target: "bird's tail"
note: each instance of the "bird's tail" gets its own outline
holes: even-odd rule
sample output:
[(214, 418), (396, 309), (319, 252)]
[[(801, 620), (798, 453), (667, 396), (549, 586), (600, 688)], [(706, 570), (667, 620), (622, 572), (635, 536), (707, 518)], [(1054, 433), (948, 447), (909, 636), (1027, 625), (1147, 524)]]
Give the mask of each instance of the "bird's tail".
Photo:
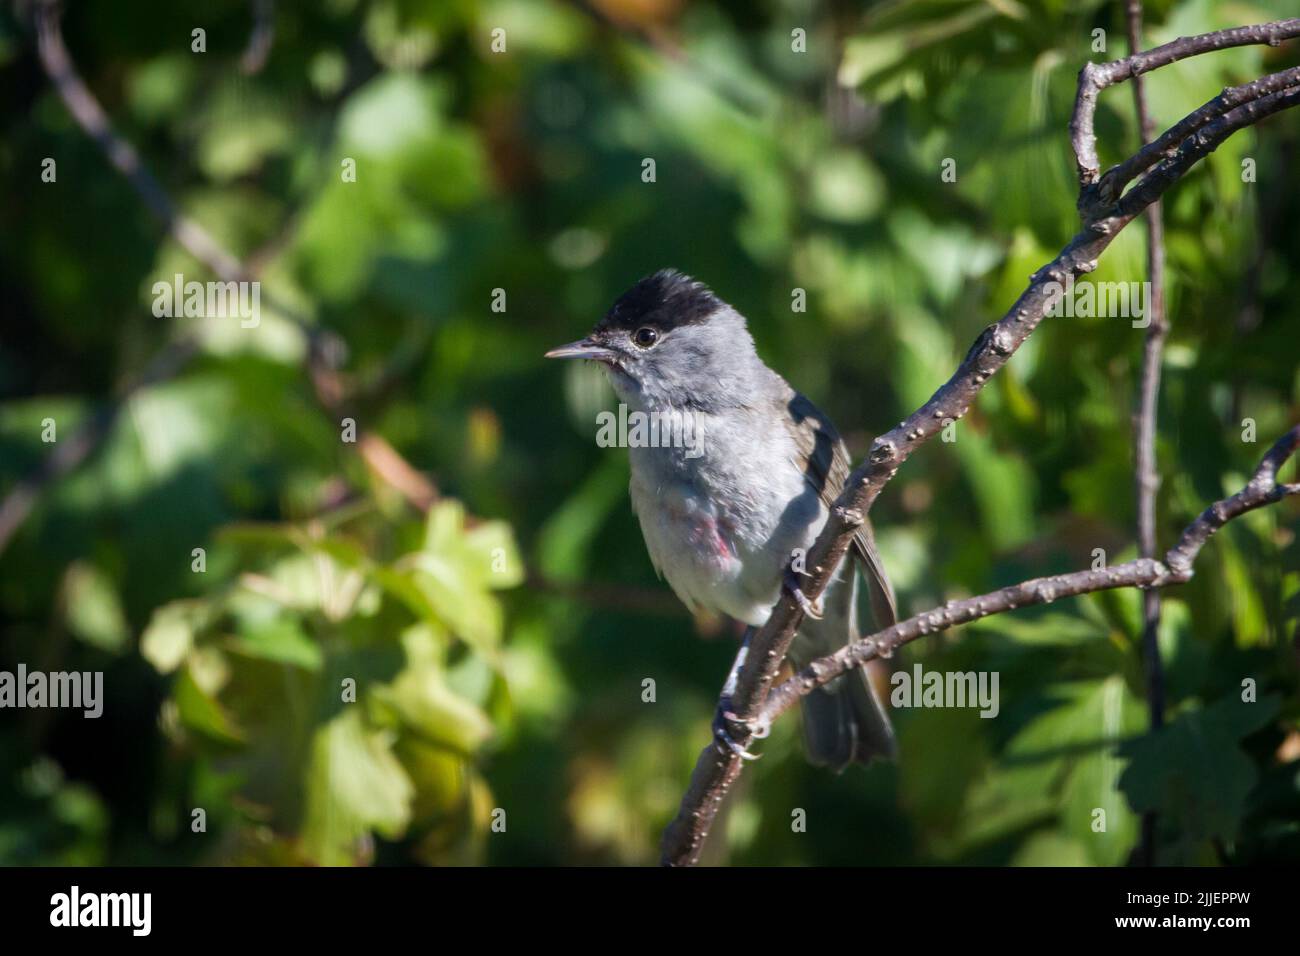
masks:
[(858, 669), (827, 686), (816, 689), (803, 698), (802, 707), (805, 744), (808, 758), (811, 763), (840, 770), (852, 763), (866, 764), (877, 758), (892, 759), (896, 754), (896, 741), (888, 716), (867, 681), (865, 670)]
[[(868, 764), (875, 758), (891, 759), (896, 756), (897, 744), (888, 714), (869, 682), (866, 669), (858, 668), (804, 696), (802, 703), (804, 735), (808, 759), (813, 764), (841, 770), (852, 763)], [(835, 580), (824, 595), (825, 614), (822, 620), (804, 619), (790, 653), (792, 664), (801, 667), (817, 657), (834, 652), (856, 633), (856, 610), (857, 580), (849, 564), (850, 583), (847, 587), (842, 580)]]

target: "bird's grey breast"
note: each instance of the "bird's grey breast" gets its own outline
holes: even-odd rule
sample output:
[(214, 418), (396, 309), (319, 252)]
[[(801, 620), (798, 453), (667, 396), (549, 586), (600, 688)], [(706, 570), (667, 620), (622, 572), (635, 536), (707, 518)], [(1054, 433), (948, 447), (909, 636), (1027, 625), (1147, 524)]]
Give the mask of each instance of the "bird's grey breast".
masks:
[(653, 563), (686, 604), (718, 610), (751, 624), (763, 621), (779, 590), (781, 572), (794, 547), (807, 547), (825, 519), (824, 507), (797, 466), (788, 428), (772, 427), (773, 417), (760, 409), (732, 408), (716, 413), (697, 413), (696, 430), (700, 439), (696, 448), (630, 447), (631, 468), (630, 492)]

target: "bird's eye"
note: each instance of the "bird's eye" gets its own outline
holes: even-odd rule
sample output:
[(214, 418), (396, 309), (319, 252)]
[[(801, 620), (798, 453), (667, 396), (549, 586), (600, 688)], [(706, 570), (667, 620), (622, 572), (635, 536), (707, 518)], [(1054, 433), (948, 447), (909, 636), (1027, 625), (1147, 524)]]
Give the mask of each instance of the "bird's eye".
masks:
[(634, 332), (633, 339), (635, 344), (642, 348), (649, 348), (655, 344), (659, 336), (658, 332), (653, 327), (643, 327)]

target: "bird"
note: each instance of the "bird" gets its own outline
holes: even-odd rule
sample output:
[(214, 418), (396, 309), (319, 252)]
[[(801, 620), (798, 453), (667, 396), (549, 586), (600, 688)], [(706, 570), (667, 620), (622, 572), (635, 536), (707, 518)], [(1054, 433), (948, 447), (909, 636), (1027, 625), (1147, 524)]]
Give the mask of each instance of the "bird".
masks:
[[(591, 360), (603, 366), (617, 399), (630, 413), (691, 425), (692, 441), (662, 441), (679, 433), (660, 427), (657, 442), (628, 440), (631, 500), (654, 568), (687, 607), (722, 613), (747, 626), (713, 724), (720, 745), (751, 758), (728, 734), (729, 702), (752, 635), (763, 625), (786, 587), (806, 612), (787, 655), (796, 669), (838, 649), (857, 635), (858, 566), (863, 571), (876, 630), (893, 625), (897, 618), (895, 597), (867, 522), (855, 533), (850, 553), (815, 605), (801, 592), (798, 557), (807, 555), (850, 474), (847, 448), (828, 417), (760, 358), (745, 317), (703, 283), (671, 268), (643, 277), (617, 299), (584, 339), (548, 351), (546, 358)], [(835, 769), (896, 756), (897, 745), (887, 710), (860, 668), (808, 693), (802, 700), (805, 750), (810, 763)]]

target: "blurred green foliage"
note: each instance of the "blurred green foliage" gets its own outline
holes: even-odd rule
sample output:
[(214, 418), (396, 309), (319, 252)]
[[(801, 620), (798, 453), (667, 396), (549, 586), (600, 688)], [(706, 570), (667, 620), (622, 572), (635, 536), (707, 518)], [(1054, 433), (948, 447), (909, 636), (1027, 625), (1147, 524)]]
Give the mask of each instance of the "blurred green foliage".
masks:
[[(434, 477), (443, 499), (421, 515), (365, 466), (312, 396), (301, 329), (264, 304), (261, 324), (152, 316), (153, 282), (209, 275), (159, 227), (70, 118), (44, 79), (25, 23), (0, 12), (0, 302), (0, 494), (45, 459), (44, 418), (67, 440), (170, 340), (198, 334), (201, 354), (177, 376), (131, 396), (100, 449), (70, 476), (51, 485), (0, 559), (0, 666), (105, 671), (104, 717), (43, 710), (0, 713), (0, 863), (646, 863), (677, 805), (732, 653), (729, 625), (686, 615), (654, 577), (626, 498), (626, 455), (594, 446), (595, 413), (611, 400), (593, 369), (542, 363), (545, 348), (578, 337), (635, 278), (670, 264), (698, 276), (748, 315), (762, 355), (837, 420), (855, 453), (926, 398), (1077, 226), (1066, 125), (1080, 65), (1124, 54), (1122, 5), (1091, 0), (895, 0), (887, 3), (592, 1), (621, 31), (557, 0), (350, 0), (276, 5), (274, 46), (260, 73), (237, 68), (251, 26), (247, 3), (95, 2), (68, 11), (66, 39), (88, 84), (183, 209), (260, 271), (265, 288), (341, 338), (359, 423)], [(1167, 593), (1160, 640), (1168, 666), (1170, 725), (1146, 735), (1137, 593), (1108, 593), (986, 620), (908, 647), (894, 666), (1000, 672), (1002, 709), (994, 721), (965, 710), (896, 711), (902, 760), (837, 777), (804, 765), (795, 720), (782, 721), (745, 777), (709, 859), (742, 863), (1124, 863), (1145, 810), (1159, 810), (1164, 862), (1300, 860), (1299, 544), (1294, 506), (1249, 514), (1210, 542), (1189, 585)], [(873, 513), (884, 558), (909, 613), (1025, 578), (1134, 554), (1130, 421), (1141, 335), (1125, 319), (1050, 319), (991, 384), (951, 444), (933, 443), (907, 464)], [(1236, 489), (1300, 406), (1300, 251), (1296, 116), (1237, 134), (1166, 197), (1171, 336), (1160, 405), (1160, 537), (1164, 547), (1207, 502)], [(1163, 127), (1229, 85), (1297, 62), (1294, 49), (1240, 48), (1180, 63), (1147, 79), (1153, 113)], [(1284, 0), (1157, 0), (1147, 4), (1149, 42), (1292, 14)], [(1105, 94), (1097, 119), (1104, 163), (1138, 145), (1129, 88)], [(1107, 251), (1095, 280), (1142, 280), (1144, 234), (1134, 225)], [(640, 29), (681, 48), (676, 57), (634, 39)], [(1239, 703), (1244, 678), (1257, 683), (1258, 704)], [(40, 182), (43, 158), (57, 159), (57, 183)], [(808, 832), (791, 832), (792, 808), (807, 810)], [(193, 28), (207, 30), (207, 53), (190, 52)]]

